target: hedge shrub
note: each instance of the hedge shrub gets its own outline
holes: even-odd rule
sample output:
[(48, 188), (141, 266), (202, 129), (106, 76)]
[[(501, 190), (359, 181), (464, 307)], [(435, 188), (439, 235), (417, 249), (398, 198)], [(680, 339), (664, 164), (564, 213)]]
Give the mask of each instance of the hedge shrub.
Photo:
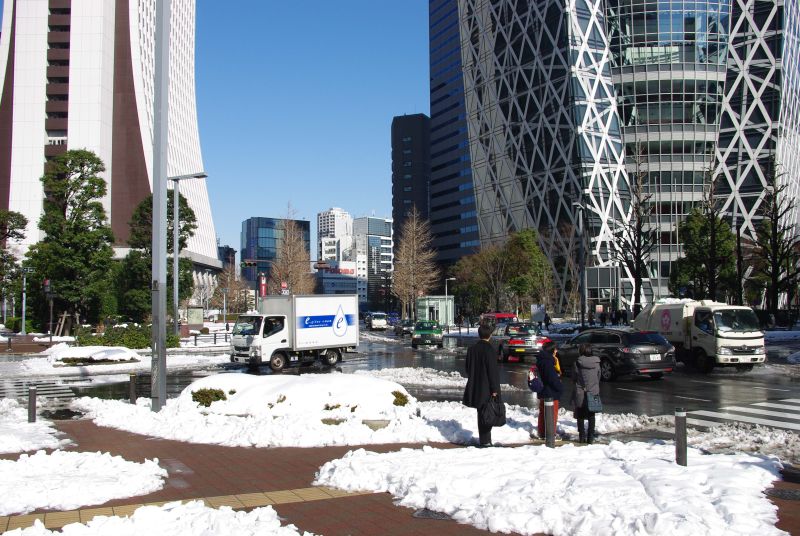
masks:
[[(148, 326), (135, 325), (131, 324), (126, 327), (117, 326), (107, 328), (103, 334), (93, 334), (89, 330), (81, 329), (77, 331), (76, 341), (79, 346), (121, 346), (133, 349), (145, 349), (151, 347), (152, 337), (152, 328)], [(167, 333), (166, 342), (166, 348), (176, 348), (180, 347), (180, 337), (171, 333)]]
[(203, 406), (208, 407), (215, 401), (223, 400), (227, 400), (225, 393), (221, 389), (205, 388), (192, 392), (192, 400)]

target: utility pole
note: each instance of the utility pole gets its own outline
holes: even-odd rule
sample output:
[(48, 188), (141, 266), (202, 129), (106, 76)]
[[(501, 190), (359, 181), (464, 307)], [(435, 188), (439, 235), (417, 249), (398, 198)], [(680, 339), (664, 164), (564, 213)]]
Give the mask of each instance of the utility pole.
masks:
[(33, 272), (33, 268), (27, 267), (23, 267), (22, 270), (23, 277), (22, 296), (22, 306), (21, 329), (20, 334), (24, 336), (26, 333), (26, 278), (27, 274)]

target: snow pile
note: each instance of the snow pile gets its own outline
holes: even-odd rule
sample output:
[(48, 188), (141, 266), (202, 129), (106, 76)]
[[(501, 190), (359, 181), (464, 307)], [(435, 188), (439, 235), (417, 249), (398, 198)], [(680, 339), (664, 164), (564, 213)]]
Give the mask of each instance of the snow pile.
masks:
[(740, 423), (728, 423), (715, 426), (708, 430), (701, 432), (690, 428), (687, 440), (690, 445), (705, 451), (718, 453), (745, 452), (767, 455), (778, 456), (783, 462), (800, 465), (800, 436), (796, 432)]
[(163, 479), (167, 477), (167, 471), (158, 466), (158, 460), (146, 460), (142, 463), (131, 462), (107, 453), (91, 453), (58, 451), (48, 454), (44, 451), (39, 451), (32, 455), (22, 454), (17, 461), (0, 460), (0, 515), (25, 513), (40, 509), (70, 510), (89, 505), (101, 504), (113, 499), (126, 498), (151, 493), (163, 488)]
[(51, 338), (48, 334), (43, 336), (38, 336), (33, 338), (33, 342), (50, 342), (51, 340), (54, 342), (74, 342), (76, 337), (70, 336), (54, 336)]
[[(145, 506), (138, 508), (130, 517), (106, 516), (96, 516), (86, 524), (76, 523), (67, 525), (60, 531), (48, 531), (38, 519), (33, 526), (26, 529), (13, 531), (5, 534), (17, 536), (93, 536), (154, 534), (161, 536), (210, 535), (227, 536), (254, 535), (275, 536), (288, 536), (301, 534), (293, 524), (281, 528), (281, 521), (274, 509), (270, 506), (255, 509), (250, 512), (234, 511), (229, 507), (222, 507), (218, 509), (207, 507), (200, 501), (192, 501), (185, 504), (173, 502), (160, 507), (154, 506)], [(304, 531), (303, 536), (312, 534)]]
[[(139, 355), (126, 348), (120, 347), (69, 347), (64, 343), (60, 343), (39, 354), (44, 357), (29, 358), (19, 363), (14, 363), (14, 368), (3, 372), (6, 377), (74, 375), (77, 373), (83, 375), (130, 373), (140, 371), (147, 372), (151, 370), (152, 354)], [(228, 363), (229, 355), (175, 354), (169, 354), (167, 361), (168, 369), (171, 370), (208, 367)], [(58, 360), (67, 357), (84, 357), (83, 350), (89, 348), (94, 348), (88, 353), (97, 359), (111, 359), (118, 358), (124, 360), (117, 363), (110, 363), (99, 366), (65, 366)], [(134, 362), (125, 361), (132, 358), (139, 360)]]
[[(304, 447), (414, 442), (447, 442), (469, 444), (478, 436), (476, 411), (457, 402), (417, 402), (400, 384), (368, 376), (336, 374), (298, 376), (219, 374), (201, 379), (188, 386), (178, 398), (169, 400), (159, 413), (150, 412), (150, 399), (140, 398), (135, 406), (125, 402), (84, 397), (71, 402), (71, 408), (87, 413), (97, 424), (149, 436), (195, 443), (263, 447)], [(535, 429), (538, 410), (507, 404), (508, 425), (493, 430), (493, 440), (504, 443), (527, 443)], [(658, 420), (642, 416), (600, 414), (596, 429), (601, 433), (636, 430), (654, 425)], [(201, 389), (220, 389), (228, 400), (214, 402), (207, 409), (192, 401), (192, 393)], [(576, 422), (562, 409), (558, 427), (559, 434), (577, 436)], [(396, 407), (394, 391), (408, 397), (408, 404)], [(385, 427), (373, 431), (365, 421), (384, 420)]]
[(139, 361), (139, 355), (135, 352), (127, 348), (123, 347), (89, 346), (77, 347), (71, 347), (62, 342), (57, 345), (54, 345), (43, 353), (47, 354), (49, 363), (55, 365), (62, 363), (66, 359), (76, 359), (88, 361), (99, 361), (124, 362)]
[(396, 338), (390, 337), (383, 335), (378, 335), (372, 332), (360, 331), (360, 339), (365, 341), (376, 342), (400, 343), (404, 342), (402, 338)]
[[(454, 371), (449, 372), (428, 368), (420, 368), (406, 367), (404, 368), (391, 368), (376, 370), (356, 370), (355, 374), (366, 375), (391, 381), (407, 386), (424, 387), (442, 389), (464, 389), (468, 380), (458, 372)], [(521, 391), (522, 389), (504, 383), (501, 387), (501, 392), (516, 391)]]
[(14, 453), (44, 449), (55, 449), (70, 442), (66, 440), (60, 440), (56, 438), (57, 431), (52, 427), (52, 422), (39, 420), (33, 423), (27, 423), (27, 408), (21, 407), (15, 399), (0, 399), (0, 454), (7, 453)]
[(762, 493), (778, 476), (778, 464), (773, 460), (744, 455), (704, 455), (690, 448), (688, 468), (674, 464), (674, 449), (671, 445), (614, 442), (609, 445), (565, 446), (555, 449), (529, 446), (511, 449), (404, 449), (398, 452), (377, 454), (362, 449), (348, 453), (344, 458), (326, 463), (319, 471), (315, 484), (332, 486), (348, 490), (369, 490), (392, 493), (403, 506), (444, 512), (458, 521), (495, 532), (544, 533), (556, 536), (577, 534), (594, 535), (758, 535), (762, 536), (786, 534), (776, 528), (777, 510)]

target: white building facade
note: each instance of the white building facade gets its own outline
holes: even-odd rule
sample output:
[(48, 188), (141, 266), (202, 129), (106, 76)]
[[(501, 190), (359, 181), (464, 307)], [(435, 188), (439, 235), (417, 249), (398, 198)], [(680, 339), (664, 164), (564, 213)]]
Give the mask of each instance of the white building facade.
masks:
[[(18, 211), (29, 219), (25, 241), (17, 245), (21, 254), (43, 237), (37, 226), (42, 210), (43, 191), (40, 179), (47, 161), (70, 149), (88, 149), (103, 159), (108, 192), (103, 202), (120, 252), (124, 252), (129, 234), (128, 223), (135, 207), (152, 192), (155, 0), (6, 0), (4, 4), (0, 51), (0, 208)], [(198, 173), (204, 170), (200, 145), (196, 111), (194, 70), (195, 42), (195, 0), (172, 0), (170, 51), (168, 176)], [(186, 180), (181, 185), (181, 191), (196, 214), (198, 227), (183, 253), (194, 261), (198, 273), (221, 268), (216, 249), (216, 235), (206, 186), (203, 180)]]

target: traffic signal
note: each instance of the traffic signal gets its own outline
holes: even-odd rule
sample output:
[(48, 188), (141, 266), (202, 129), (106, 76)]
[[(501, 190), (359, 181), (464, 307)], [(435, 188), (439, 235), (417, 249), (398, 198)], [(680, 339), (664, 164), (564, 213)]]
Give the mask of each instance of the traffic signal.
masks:
[(245, 260), (240, 263), (242, 268), (247, 267), (253, 267), (257, 266), (257, 261), (251, 260)]
[(45, 279), (43, 282), (43, 289), (45, 294), (49, 294), (51, 290), (50, 280), (49, 279)]

